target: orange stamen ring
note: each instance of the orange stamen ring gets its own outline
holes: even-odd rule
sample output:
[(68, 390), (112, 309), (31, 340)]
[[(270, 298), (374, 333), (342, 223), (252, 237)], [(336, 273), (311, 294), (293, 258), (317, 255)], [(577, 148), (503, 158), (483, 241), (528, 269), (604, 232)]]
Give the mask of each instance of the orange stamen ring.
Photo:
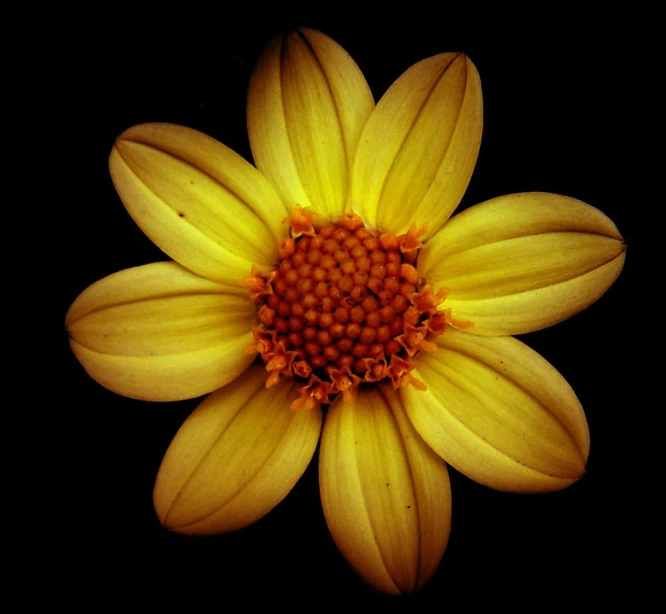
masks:
[(413, 226), (402, 236), (366, 228), (358, 215), (346, 212), (338, 222), (316, 226), (314, 213), (297, 206), (284, 221), (290, 226), (290, 236), (279, 244), (279, 262), (274, 270), (264, 274), (253, 267), (251, 277), (243, 282), (253, 301), (259, 303), (258, 316), (261, 323), (252, 330), (256, 341), (247, 349), (260, 354), (269, 373), (266, 386), (275, 385), (281, 376), (299, 378), (304, 382), (299, 397), (292, 405), (292, 409), (310, 408), (319, 403), (330, 403), (339, 392), (347, 402), (362, 383), (390, 380), (395, 388), (409, 384), (424, 390), (424, 384), (410, 374), (419, 352), (437, 349), (432, 339), (441, 334), (454, 322), (449, 311), (437, 309), (446, 297), (446, 290), (435, 291), (418, 275), (414, 265), (425, 229)]

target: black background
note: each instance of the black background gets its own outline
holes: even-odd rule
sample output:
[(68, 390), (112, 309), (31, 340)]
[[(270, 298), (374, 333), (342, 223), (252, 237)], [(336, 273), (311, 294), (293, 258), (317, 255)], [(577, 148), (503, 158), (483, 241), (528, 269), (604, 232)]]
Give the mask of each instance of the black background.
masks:
[[(421, 593), (402, 600), (407, 605), (429, 602), (477, 604), (490, 598), (496, 605), (536, 604), (556, 597), (595, 600), (600, 591), (622, 589), (631, 533), (625, 514), (634, 501), (625, 447), (629, 385), (625, 361), (628, 288), (632, 277), (632, 239), (638, 204), (627, 202), (622, 185), (627, 159), (618, 140), (627, 134), (626, 116), (630, 93), (629, 25), (600, 29), (574, 15), (522, 16), (523, 21), (466, 20), (384, 15), (381, 19), (281, 18), (260, 23), (217, 19), (203, 13), (179, 23), (114, 14), (111, 32), (99, 18), (64, 44), (61, 133), (76, 155), (68, 157), (58, 188), (67, 193), (69, 213), (65, 232), (61, 314), (86, 286), (118, 270), (166, 258), (133, 223), (117, 197), (108, 174), (107, 158), (115, 137), (127, 127), (150, 120), (185, 124), (215, 137), (251, 161), (245, 125), (245, 96), (252, 65), (268, 40), (283, 29), (300, 24), (322, 29), (345, 47), (362, 69), (377, 100), (398, 75), (416, 61), (443, 51), (466, 51), (480, 72), (484, 96), (484, 131), (478, 163), (461, 208), (507, 193), (536, 190), (565, 194), (595, 205), (614, 220), (629, 246), (627, 264), (618, 282), (592, 308), (557, 326), (522, 338), (550, 361), (572, 385), (587, 412), (592, 442), (587, 475), (564, 492), (526, 497), (492, 491), (451, 470), (454, 509), (450, 542), (439, 569)], [(88, 377), (70, 352), (64, 333), (58, 365), (66, 403), (62, 512), (65, 520), (58, 547), (76, 560), (62, 592), (76, 600), (82, 583), (99, 598), (121, 597), (135, 589), (154, 600), (185, 590), (193, 599), (242, 600), (270, 597), (274, 604), (293, 604), (299, 596), (339, 597), (385, 606), (396, 601), (375, 592), (354, 574), (337, 551), (327, 531), (319, 500), (315, 459), (297, 486), (276, 509), (252, 526), (236, 533), (212, 538), (187, 538), (165, 532), (155, 517), (150, 499), (154, 477), (170, 440), (198, 401), (158, 404), (128, 400), (105, 390)]]

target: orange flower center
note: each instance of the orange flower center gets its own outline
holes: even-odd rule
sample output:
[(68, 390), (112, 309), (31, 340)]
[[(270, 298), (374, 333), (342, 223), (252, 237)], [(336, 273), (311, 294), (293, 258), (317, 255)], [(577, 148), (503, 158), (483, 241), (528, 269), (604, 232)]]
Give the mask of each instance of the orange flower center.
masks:
[(422, 382), (410, 375), (419, 352), (436, 349), (431, 339), (443, 333), (452, 322), (449, 310), (438, 310), (438, 305), (444, 300), (445, 290), (434, 293), (414, 267), (424, 229), (413, 227), (402, 236), (366, 228), (359, 216), (347, 213), (337, 222), (316, 227), (313, 222), (314, 215), (298, 206), (285, 221), (290, 225), (290, 237), (279, 244), (279, 261), (275, 269), (265, 274), (254, 267), (251, 277), (244, 281), (252, 300), (258, 303), (258, 316), (261, 323), (252, 330), (256, 341), (247, 350), (260, 353), (269, 374), (266, 387), (276, 384), (281, 376), (300, 378), (303, 382), (299, 397), (291, 408), (311, 407), (318, 403), (330, 403), (339, 392), (347, 402), (359, 385), (389, 379), (395, 388), (408, 383), (425, 390)]

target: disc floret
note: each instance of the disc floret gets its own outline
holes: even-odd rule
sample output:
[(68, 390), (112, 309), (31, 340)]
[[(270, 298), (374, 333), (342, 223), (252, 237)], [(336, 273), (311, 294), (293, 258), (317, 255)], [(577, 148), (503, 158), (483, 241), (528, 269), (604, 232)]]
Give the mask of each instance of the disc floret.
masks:
[(281, 377), (294, 377), (303, 381), (299, 396), (291, 408), (312, 407), (317, 403), (330, 403), (338, 393), (348, 402), (359, 385), (390, 379), (394, 387), (410, 384), (425, 390), (424, 384), (410, 374), (419, 352), (436, 349), (432, 339), (443, 333), (453, 321), (449, 310), (438, 309), (446, 296), (446, 290), (434, 291), (418, 274), (414, 265), (425, 229), (412, 226), (405, 234), (397, 235), (366, 228), (358, 214), (346, 213), (338, 221), (316, 225), (314, 213), (297, 206), (285, 221), (289, 226), (291, 235), (278, 245), (279, 260), (273, 271), (265, 272), (253, 268), (251, 277), (244, 281), (252, 300), (258, 304), (259, 325), (252, 328), (255, 340), (248, 351), (260, 353), (268, 372), (267, 387), (275, 385)]

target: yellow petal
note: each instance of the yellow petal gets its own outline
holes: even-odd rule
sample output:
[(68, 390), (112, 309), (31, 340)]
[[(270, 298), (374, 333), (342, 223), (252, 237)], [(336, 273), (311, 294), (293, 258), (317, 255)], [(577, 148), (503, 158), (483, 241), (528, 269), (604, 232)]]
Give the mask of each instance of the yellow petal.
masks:
[(543, 492), (564, 488), (583, 475), (589, 449), (589, 438), (586, 419), (577, 397), (564, 379), (547, 361), (521, 342), (511, 337), (482, 337), (450, 329), (437, 339), (438, 350), (421, 356), (413, 374), (427, 385), (427, 391), (419, 391), (410, 386), (400, 389), (407, 412), (416, 429), (431, 448), (452, 466), (478, 482), (500, 490), (523, 492)]
[(373, 98), (362, 74), (352, 58), (336, 43), (322, 33), (309, 29), (301, 29), (277, 38), (269, 44), (253, 73), (248, 94), (248, 129), (251, 146), (256, 165), (277, 187), (284, 201), (290, 208), (296, 205), (311, 206), (325, 218), (337, 218), (344, 212), (348, 191), (349, 173), (361, 131), (374, 105)]
[(428, 237), (432, 236), (446, 221), (460, 202), (472, 175), (479, 149), (482, 130), (482, 96), (479, 75), (471, 61), (463, 54), (444, 53), (419, 62), (406, 71), (391, 87), (377, 105), (362, 134), (353, 168), (351, 202), (354, 209), (371, 225), (384, 230), (398, 233), (406, 231), (413, 222), (420, 226), (428, 222)]
[(273, 188), (259, 172), (238, 155), (220, 143), (195, 130), (170, 124), (143, 124), (126, 130), (116, 141), (109, 160), (111, 175), (120, 197), (131, 216), (152, 241), (173, 259), (199, 275), (224, 283), (237, 283), (249, 275), (253, 264), (269, 269), (277, 258), (277, 243), (285, 234), (281, 221), (288, 213)]
[(445, 549), (450, 528), (451, 502), (449, 482), (445, 464), (425, 444), (410, 423), (398, 395), (389, 387), (360, 389), (352, 403), (334, 402), (328, 411), (321, 442), (319, 476), (322, 502), (327, 524), (338, 547), (351, 566), (368, 582), (377, 589), (389, 593), (409, 593), (421, 587), (433, 574)]
[(475, 206), (454, 217), (419, 253), (418, 271), (435, 287), (445, 287), (449, 292), (444, 306), (452, 308), (454, 317), (473, 321), (474, 325), (468, 332), (485, 335), (505, 335), (527, 333), (560, 322), (589, 306), (607, 290), (621, 272), (625, 256), (625, 246), (615, 225), (600, 211), (575, 199), (548, 193), (526, 193), (503, 196)]
[(167, 401), (191, 398), (210, 392), (231, 381), (244, 371), (254, 358), (244, 351), (252, 342), (251, 328), (256, 323), (255, 309), (241, 289), (225, 286), (197, 276), (174, 262), (160, 262), (118, 272), (95, 283), (80, 294), (68, 311), (66, 323), (72, 349), (88, 374), (105, 387), (125, 396), (144, 400)]
[(169, 446), (158, 473), (154, 490), (154, 503), (157, 514), (164, 526), (177, 532), (188, 534), (213, 534), (231, 531), (247, 526), (266, 514), (288, 494), (305, 470), (314, 453), (321, 428), (321, 411), (318, 406), (311, 410), (290, 411), (290, 403), (297, 397), (293, 380), (284, 380), (268, 390), (265, 386), (267, 373), (261, 365), (249, 369), (235, 381), (209, 396), (184, 423)]

